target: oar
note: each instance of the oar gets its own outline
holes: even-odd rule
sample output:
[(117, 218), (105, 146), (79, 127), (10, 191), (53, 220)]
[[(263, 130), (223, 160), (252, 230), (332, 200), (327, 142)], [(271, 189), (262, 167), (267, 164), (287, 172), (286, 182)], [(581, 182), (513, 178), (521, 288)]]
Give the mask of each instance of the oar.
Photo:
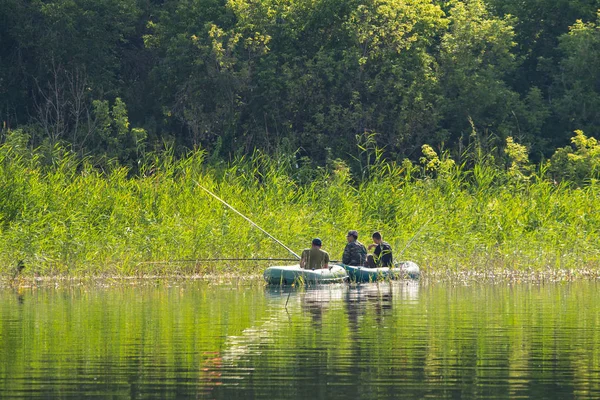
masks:
[(232, 206), (223, 200), (215, 194), (201, 185), (197, 181), (193, 180), (199, 187), (212, 196), (228, 207), (247, 221), (264, 233), (284, 248), (293, 255), (300, 261), (301, 257), (288, 247), (284, 244), (255, 223)]

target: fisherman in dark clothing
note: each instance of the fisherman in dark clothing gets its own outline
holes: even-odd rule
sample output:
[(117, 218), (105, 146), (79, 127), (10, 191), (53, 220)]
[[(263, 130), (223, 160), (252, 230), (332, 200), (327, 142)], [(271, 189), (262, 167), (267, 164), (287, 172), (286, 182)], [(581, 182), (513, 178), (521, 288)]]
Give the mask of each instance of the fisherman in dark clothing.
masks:
[(382, 240), (382, 236), (379, 232), (375, 232), (372, 236), (374, 243), (368, 246), (369, 251), (370, 249), (375, 248), (373, 255), (368, 255), (367, 258), (366, 266), (370, 268), (387, 267), (393, 267), (393, 260), (392, 249), (390, 245), (386, 242)]
[(356, 266), (363, 266), (365, 262), (367, 254), (367, 250), (365, 246), (357, 240), (358, 238), (358, 232), (355, 230), (350, 230), (347, 235), (347, 240), (348, 242), (344, 250), (342, 259), (342, 263), (347, 265)]

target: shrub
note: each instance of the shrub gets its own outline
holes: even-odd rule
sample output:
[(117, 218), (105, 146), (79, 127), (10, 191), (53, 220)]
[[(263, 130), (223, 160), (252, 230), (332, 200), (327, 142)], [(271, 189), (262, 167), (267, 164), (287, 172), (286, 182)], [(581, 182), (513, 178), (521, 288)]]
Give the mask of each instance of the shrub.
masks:
[(572, 181), (579, 185), (582, 185), (592, 179), (598, 179), (600, 172), (600, 146), (595, 138), (585, 136), (584, 132), (580, 130), (576, 130), (575, 135), (571, 140), (573, 146), (569, 146), (557, 149), (551, 158), (548, 163), (548, 173), (552, 179), (558, 182), (567, 181)]

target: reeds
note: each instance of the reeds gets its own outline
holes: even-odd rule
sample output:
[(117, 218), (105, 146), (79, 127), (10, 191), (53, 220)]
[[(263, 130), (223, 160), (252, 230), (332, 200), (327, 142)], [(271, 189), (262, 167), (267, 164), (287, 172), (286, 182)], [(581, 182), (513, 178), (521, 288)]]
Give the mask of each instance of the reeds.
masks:
[(0, 269), (3, 276), (12, 276), (18, 261), (23, 260), (26, 266), (22, 273), (26, 276), (67, 275), (71, 276), (102, 275), (141, 276), (156, 274), (191, 274), (214, 273), (257, 274), (269, 263), (197, 263), (189, 260), (208, 258), (264, 258), (289, 256), (285, 251), (265, 235), (202, 191), (193, 181), (204, 185), (297, 252), (309, 246), (312, 237), (320, 237), (333, 259), (340, 259), (348, 229), (357, 229), (360, 241), (369, 242), (370, 233), (378, 229), (398, 253), (420, 228), (431, 219), (401, 256), (419, 263), (425, 272), (462, 271), (598, 270), (600, 266), (600, 197), (597, 182), (593, 180), (585, 187), (554, 183), (541, 177), (516, 183), (503, 169), (480, 162), (470, 169), (454, 166), (434, 176), (409, 163), (397, 164), (379, 160), (357, 175), (366, 177), (357, 182), (343, 162), (333, 163), (330, 168), (314, 172), (312, 180), (302, 183), (297, 177), (300, 171), (291, 158), (274, 158), (258, 153), (225, 165), (208, 165), (201, 150), (177, 160), (170, 151), (148, 156), (135, 174), (121, 166), (101, 170), (65, 151), (49, 166), (42, 164), (36, 155), (17, 151), (6, 143), (0, 149)]

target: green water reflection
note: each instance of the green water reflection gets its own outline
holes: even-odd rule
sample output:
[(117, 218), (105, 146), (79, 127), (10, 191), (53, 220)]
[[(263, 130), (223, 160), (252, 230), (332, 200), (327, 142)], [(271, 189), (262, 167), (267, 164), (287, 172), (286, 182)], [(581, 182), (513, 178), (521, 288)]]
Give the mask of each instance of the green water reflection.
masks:
[(97, 396), (119, 398), (328, 398), (600, 398), (600, 303), (597, 283), (452, 286), (448, 284), (399, 283), (353, 287), (339, 286), (290, 291), (259, 286), (209, 285), (197, 282), (93, 288), (3, 290), (0, 294), (0, 398), (16, 398)]

